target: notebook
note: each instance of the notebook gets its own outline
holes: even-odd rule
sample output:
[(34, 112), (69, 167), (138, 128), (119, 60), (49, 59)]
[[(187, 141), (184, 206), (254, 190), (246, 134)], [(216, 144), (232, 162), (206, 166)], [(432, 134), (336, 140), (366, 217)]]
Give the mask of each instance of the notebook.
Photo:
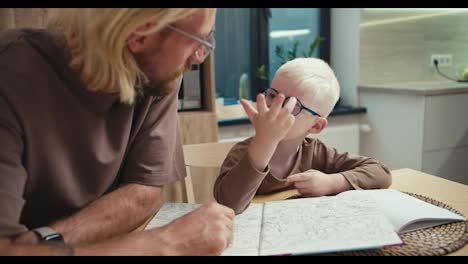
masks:
[[(251, 204), (243, 213), (236, 216), (233, 242), (223, 251), (222, 255), (295, 255), (325, 253), (342, 251), (381, 248), (386, 246), (399, 245), (403, 243), (398, 234), (414, 230), (456, 221), (463, 221), (464, 217), (425, 202), (393, 189), (383, 189), (381, 190), (354, 190), (341, 193), (335, 196), (329, 196), (313, 198), (307, 198), (268, 202), (261, 204)], [(156, 228), (167, 224), (200, 206), (196, 204), (182, 203), (165, 203), (155, 217), (151, 220), (146, 229)]]

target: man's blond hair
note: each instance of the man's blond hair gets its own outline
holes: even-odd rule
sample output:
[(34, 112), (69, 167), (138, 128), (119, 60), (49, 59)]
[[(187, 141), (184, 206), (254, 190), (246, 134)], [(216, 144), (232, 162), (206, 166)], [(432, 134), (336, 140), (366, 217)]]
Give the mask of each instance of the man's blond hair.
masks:
[(314, 58), (296, 58), (282, 65), (276, 72), (275, 77), (278, 76), (286, 77), (290, 84), (296, 86), (305, 88), (308, 92), (306, 97), (309, 97), (307, 101), (313, 103), (309, 107), (318, 112), (322, 117), (326, 117), (330, 114), (338, 100), (340, 95), (340, 86), (334, 72), (326, 62), (320, 59)]
[(63, 34), (69, 47), (72, 58), (70, 66), (79, 73), (83, 82), (87, 85), (89, 90), (110, 93), (119, 93), (121, 102), (132, 104), (135, 100), (137, 88), (148, 82), (147, 76), (139, 69), (133, 56), (127, 46), (127, 37), (139, 27), (149, 22), (154, 22), (156, 26), (141, 34), (146, 35), (159, 31), (169, 24), (185, 18), (193, 13), (195, 9), (185, 8), (106, 8), (104, 9), (67, 9), (53, 10), (47, 26), (49, 30)]

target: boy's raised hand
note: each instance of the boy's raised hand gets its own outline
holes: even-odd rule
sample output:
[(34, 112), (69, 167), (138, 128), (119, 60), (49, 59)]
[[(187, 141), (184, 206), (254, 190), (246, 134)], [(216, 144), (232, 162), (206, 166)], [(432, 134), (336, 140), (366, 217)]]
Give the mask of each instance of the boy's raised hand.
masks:
[(264, 94), (259, 94), (257, 97), (257, 105), (258, 111), (254, 108), (245, 100), (241, 100), (241, 103), (255, 129), (256, 133), (249, 145), (248, 152), (252, 165), (258, 170), (264, 172), (279, 142), (285, 137), (292, 126), (293, 126), (295, 118), (291, 113), (296, 103), (296, 98), (291, 98), (283, 108), (282, 106), (286, 96), (282, 94), (277, 95), (269, 108), (266, 104)]
[(241, 103), (249, 118), (255, 128), (256, 133), (255, 138), (262, 141), (263, 143), (277, 145), (286, 135), (291, 127), (293, 126), (295, 118), (291, 113), (295, 105), (297, 100), (293, 97), (282, 107), (285, 97), (282, 93), (276, 96), (270, 107), (266, 106), (265, 97), (262, 93), (257, 96), (257, 105), (258, 111), (249, 104), (246, 100), (242, 99)]

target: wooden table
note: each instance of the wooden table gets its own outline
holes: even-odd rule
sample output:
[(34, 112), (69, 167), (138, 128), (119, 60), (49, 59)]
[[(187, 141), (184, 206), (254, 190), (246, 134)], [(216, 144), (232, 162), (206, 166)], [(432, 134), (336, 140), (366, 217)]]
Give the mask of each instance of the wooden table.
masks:
[[(392, 185), (389, 187), (395, 189), (402, 191), (418, 194), (429, 197), (442, 202), (454, 208), (460, 212), (466, 217), (468, 217), (468, 186), (418, 171), (409, 169), (392, 170)], [(253, 202), (261, 203), (266, 201), (283, 200), (298, 193), (294, 190), (291, 190), (270, 195), (259, 195), (254, 198)], [(468, 256), (468, 245), (466, 245), (457, 251), (448, 255), (453, 255)]]

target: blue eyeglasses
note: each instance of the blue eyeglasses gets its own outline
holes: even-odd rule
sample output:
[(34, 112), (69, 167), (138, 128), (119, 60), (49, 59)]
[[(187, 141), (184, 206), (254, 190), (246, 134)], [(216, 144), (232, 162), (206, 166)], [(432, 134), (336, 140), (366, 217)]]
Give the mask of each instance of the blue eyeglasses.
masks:
[[(299, 99), (296, 98), (297, 100), (296, 104), (292, 112), (293, 116), (297, 116), (303, 109), (315, 116), (322, 117), (318, 113), (306, 107), (301, 103)], [(264, 91), (265, 99), (267, 106), (270, 106), (271, 104), (279, 93), (275, 88), (268, 88)], [(283, 107), (288, 101), (291, 97), (286, 97), (283, 103)]]

